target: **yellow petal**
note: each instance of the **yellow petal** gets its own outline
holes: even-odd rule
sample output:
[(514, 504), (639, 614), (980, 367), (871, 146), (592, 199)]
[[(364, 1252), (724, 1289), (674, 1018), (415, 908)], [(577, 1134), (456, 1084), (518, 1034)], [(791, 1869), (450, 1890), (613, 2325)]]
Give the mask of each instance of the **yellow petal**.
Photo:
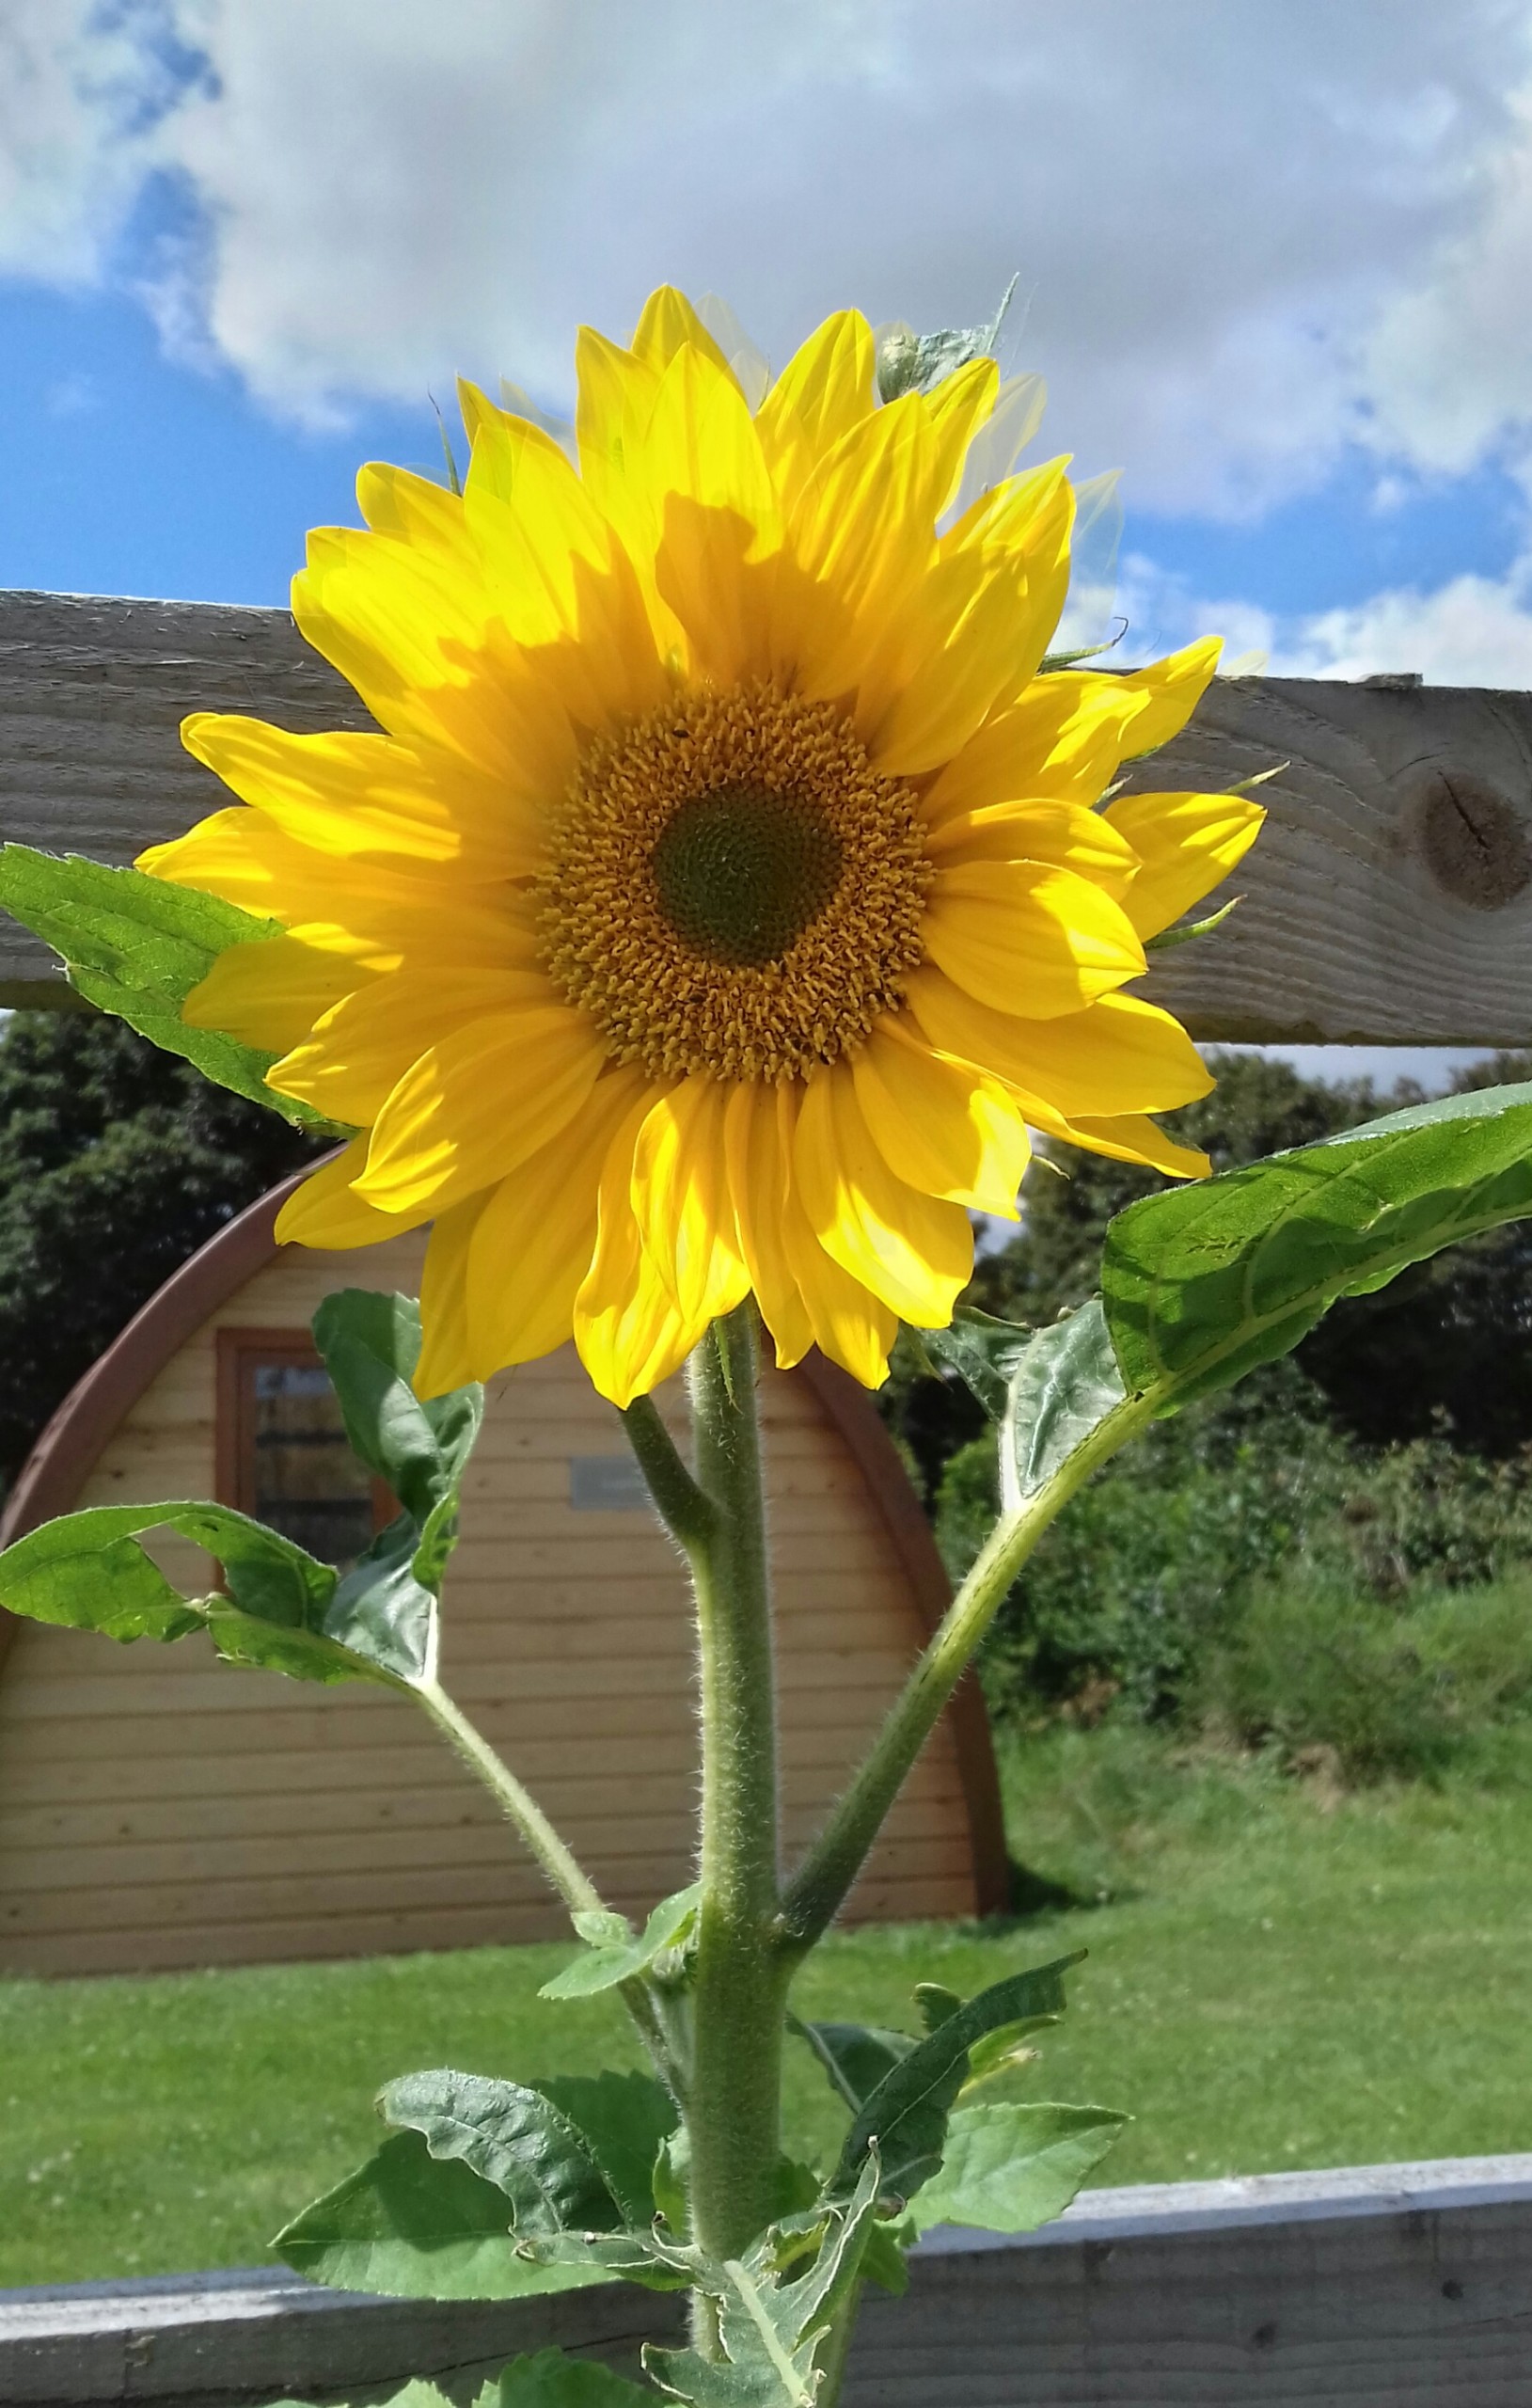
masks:
[(581, 1359), (597, 1390), (622, 1408), (676, 1371), (706, 1329), (708, 1314), (686, 1318), (643, 1244), (633, 1206), (636, 1141), (655, 1098), (653, 1089), (632, 1108), (608, 1147), (600, 1180), (596, 1244), (590, 1269), (576, 1297), (574, 1336)]
[(1017, 1197), (1031, 1151), (1025, 1125), (1015, 1104), (1000, 1085), (971, 1066), (933, 1051), (913, 1034), (903, 1018), (888, 1015), (851, 1057), (855, 1091), (865, 1123), (890, 1169), (924, 1194), (1008, 1218), (1017, 1218)]
[(1132, 1115), (1098, 1118), (1083, 1117), (1066, 1118), (1034, 1098), (1020, 1099), (1028, 1119), (1044, 1133), (1108, 1158), (1142, 1164), (1174, 1177), (1193, 1178), (1208, 1176), (1211, 1167), (1208, 1157), (1199, 1149), (1179, 1145), (1146, 1116)]
[(325, 1161), (289, 1198), (279, 1212), (274, 1230), (278, 1243), (298, 1243), (314, 1249), (341, 1250), (363, 1246), (398, 1236), (432, 1217), (432, 1205), (403, 1215), (387, 1214), (365, 1203), (354, 1192), (353, 1182), (366, 1165), (367, 1138), (358, 1137)]
[(465, 1199), (436, 1219), (427, 1245), (420, 1288), (422, 1345), (413, 1382), (418, 1396), (428, 1400), (475, 1380), (473, 1336), (467, 1307), (467, 1269), (472, 1238), (489, 1197), (476, 1195)]
[(1184, 729), (1213, 676), (1222, 649), (1222, 639), (1208, 636), (1141, 670), (1125, 673), (1120, 683), (1139, 705), (1130, 727), (1129, 755), (1135, 758), (1159, 749)]
[(636, 1137), (632, 1169), (632, 1207), (644, 1250), (686, 1322), (712, 1320), (736, 1303), (750, 1283), (735, 1241), (734, 1215), (728, 1186), (723, 1131), (729, 1086), (710, 1079), (692, 1076), (655, 1099)]
[(467, 1270), (467, 1309), (471, 1356), (477, 1377), (544, 1355), (571, 1339), (576, 1296), (592, 1262), (595, 1244), (600, 1170), (614, 1135), (648, 1085), (640, 1069), (630, 1066), (613, 1069), (599, 1079), (584, 1110), (555, 1140), (491, 1192), (472, 1233)]
[(229, 948), (184, 1000), (181, 1016), (188, 1026), (223, 1031), (245, 1044), (279, 1054), (298, 1043), (327, 1010), (377, 974), (374, 970), (337, 950), (314, 947), (291, 934)]
[(363, 1199), (391, 1212), (405, 1212), (430, 1200), (440, 1210), (508, 1176), (562, 1130), (586, 1102), (606, 1057), (592, 1025), (583, 1014), (561, 1006), (521, 1010), (475, 1021), (424, 1052), (402, 1077), (379, 1113), (371, 1133), (367, 1169), (355, 1184)]
[(777, 1088), (778, 1137), (788, 1173), (780, 1229), (787, 1271), (795, 1284), (815, 1344), (825, 1355), (871, 1389), (881, 1386), (888, 1374), (888, 1358), (898, 1331), (898, 1316), (827, 1253), (809, 1224), (794, 1170), (800, 1098), (805, 1091), (796, 1081)]
[(829, 318), (796, 353), (763, 400), (756, 421), (763, 450), (784, 507), (791, 511), (816, 462), (875, 409), (875, 347), (871, 329), (861, 312), (846, 310)]
[(922, 928), (928, 955), (966, 991), (1002, 1010), (1041, 1020), (1078, 1010), (1145, 970), (1145, 954), (1121, 907), (1098, 887), (1070, 871), (1025, 863), (1002, 862), (941, 870), (935, 877)]
[(775, 562), (782, 539), (781, 520), (753, 421), (735, 381), (697, 352), (685, 347), (668, 367), (656, 401), (648, 438), (649, 472), (663, 499), (655, 568), (656, 587), (686, 634), (687, 664), (693, 673), (725, 685), (765, 673), (771, 666), (769, 637)]
[(466, 523), (462, 496), (423, 476), (386, 463), (366, 464), (358, 472), (355, 487), (359, 510), (370, 530), (435, 555), (444, 565), (471, 580), (477, 577), (478, 562)]
[(686, 346), (705, 357), (717, 370), (733, 378), (731, 364), (686, 295), (673, 286), (664, 285), (653, 292), (646, 302), (630, 347), (635, 356), (663, 371)]
[(986, 722), (929, 784), (922, 800), (923, 816), (934, 828), (956, 816), (1008, 801), (1049, 799), (1087, 806), (1095, 802), (1113, 777), (1121, 756), (1123, 735), (1139, 705), (1113, 690), (1119, 681), (1098, 675), (1082, 689), (1080, 682), (1053, 673), (1035, 679), (1019, 699)]
[(1066, 801), (1037, 800), (998, 803), (944, 818), (926, 837), (927, 855), (945, 868), (979, 862), (1025, 860), (1068, 869), (1098, 885), (1115, 900), (1123, 901), (1140, 866), (1139, 856), (1124, 835), (1101, 814)]
[(763, 1318), (773, 1338), (779, 1368), (789, 1369), (814, 1344), (815, 1332), (789, 1261), (784, 1226), (790, 1203), (792, 1137), (796, 1124), (787, 1086), (741, 1081), (730, 1090), (724, 1121), (724, 1148), (739, 1250)]
[(1152, 936), (1172, 924), (1227, 876), (1253, 844), (1266, 816), (1265, 808), (1244, 797), (1193, 793), (1129, 794), (1117, 798), (1101, 816), (1134, 848), (1143, 863), (1126, 897), (1124, 909), (1141, 937)]
[(964, 1210), (920, 1193), (892, 1173), (867, 1125), (848, 1066), (842, 1062), (808, 1082), (800, 1104), (795, 1152), (797, 1185), (811, 1227), (826, 1253), (892, 1311), (922, 1327), (940, 1327), (949, 1323), (956, 1296), (971, 1274), (972, 1234)]
[(891, 616), (904, 607), (936, 557), (934, 525), (941, 467), (937, 443), (918, 395), (910, 394), (877, 411), (850, 430), (814, 467), (803, 486), (789, 525), (790, 553), (797, 575), (779, 578), (772, 644), (778, 668), (812, 699), (836, 699), (855, 686), (886, 635)]
[(522, 798), (478, 777), (466, 766), (440, 754), (434, 761), (387, 737), (346, 733), (298, 736), (235, 715), (201, 713), (182, 722), (182, 744), (246, 802), (260, 807), (287, 835), (326, 856), (344, 861), (359, 856), (380, 858), (380, 865), (404, 876), (449, 868), (480, 882), (526, 876), (543, 865), (545, 825)]
[(917, 972), (907, 987), (908, 1007), (934, 1046), (981, 1067), (1034, 1098), (1041, 1098), (1062, 1114), (1099, 1117), (1175, 1109), (1208, 1092), (1214, 1083), (1191, 1039), (1172, 1015), (1134, 996), (1110, 993), (1082, 1012), (1040, 1021), (991, 1009), (928, 965)]
[(445, 969), (434, 965), (428, 968), (405, 968), (381, 976), (338, 1002), (268, 1073), (268, 1084), (277, 1092), (309, 1103), (329, 1117), (359, 1127), (372, 1122), (408, 1069), (431, 1047), (471, 1023), (551, 1003), (556, 992), (542, 973), (532, 970)]

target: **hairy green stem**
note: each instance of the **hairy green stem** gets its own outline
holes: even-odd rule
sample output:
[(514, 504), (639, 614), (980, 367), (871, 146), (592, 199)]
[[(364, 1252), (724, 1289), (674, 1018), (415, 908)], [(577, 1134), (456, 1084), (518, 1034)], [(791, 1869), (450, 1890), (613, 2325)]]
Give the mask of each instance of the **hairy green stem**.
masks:
[(1135, 1399), (1107, 1417), (1048, 1483), (1021, 1507), (999, 1520), (890, 1713), (855, 1778), (784, 1892), (779, 1942), (794, 1962), (809, 1951), (832, 1921), (852, 1887), (896, 1796), (1025, 1560), (1056, 1515), (1099, 1465), (1154, 1417), (1146, 1402)]
[[(415, 1687), (412, 1693), (469, 1769), (496, 1799), (571, 1915), (605, 1909), (601, 1894), (534, 1798), (436, 1680)], [(660, 2074), (682, 2106), (686, 2103), (686, 2077), (650, 1991), (640, 1980), (622, 1984), (620, 1993)]]
[(689, 1363), (697, 1482), (712, 1512), (688, 1548), (696, 1603), (702, 1719), (701, 1900), (692, 1996), (693, 2052), (689, 2118), (692, 2224), (696, 2241), (720, 2260), (742, 2256), (770, 2219), (780, 2152), (780, 2093), (787, 1971), (774, 1940), (779, 1907), (778, 1817), (774, 1670), (756, 1393), (757, 1363), (753, 1312), (748, 1304), (713, 1325)]

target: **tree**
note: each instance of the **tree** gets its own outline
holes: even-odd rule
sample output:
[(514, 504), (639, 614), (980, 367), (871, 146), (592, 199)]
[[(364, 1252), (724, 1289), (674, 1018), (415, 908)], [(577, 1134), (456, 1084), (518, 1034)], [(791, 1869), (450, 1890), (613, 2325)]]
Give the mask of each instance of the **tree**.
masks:
[(78, 1377), (179, 1264), (242, 1209), (324, 1148), (277, 1116), (207, 1082), (186, 1063), (157, 1050), (117, 1019), (84, 1011), (13, 1014), (0, 1038), (0, 1481), (8, 1487), (43, 1423)]

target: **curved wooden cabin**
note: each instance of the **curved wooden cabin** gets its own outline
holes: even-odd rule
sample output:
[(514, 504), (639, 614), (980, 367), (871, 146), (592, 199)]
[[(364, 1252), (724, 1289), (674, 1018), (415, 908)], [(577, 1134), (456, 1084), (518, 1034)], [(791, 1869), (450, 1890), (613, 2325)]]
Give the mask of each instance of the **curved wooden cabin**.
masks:
[[(563, 1920), (498, 1814), (407, 1702), (359, 1687), (327, 1688), (216, 1664), (204, 1640), (130, 1645), (0, 1618), (0, 1972), (73, 1973), (361, 1954), (557, 1937)], [(494, 1382), (445, 1598), (445, 1681), (552, 1814), (611, 1901), (635, 1915), (688, 1879), (695, 1766), (688, 1610), (681, 1567), (635, 1482), (616, 1413), (593, 1394), (568, 1349)], [(307, 1327), (324, 1293), (348, 1284), (415, 1291), (423, 1237), (343, 1255), (276, 1248), (271, 1233), (279, 1194), (243, 1214), (167, 1283), (68, 1399), (43, 1435), (11, 1498), (3, 1536), (80, 1505), (213, 1495), (261, 1513), (335, 1560), (361, 1545), (382, 1505), (345, 1444)], [(845, 1777), (947, 1593), (923, 1514), (868, 1400), (845, 1376), (818, 1361), (766, 1380), (764, 1404), (778, 1604), (787, 1841), (801, 1846)], [(961, 1917), (1003, 1904), (1004, 1857), (992, 1758), (980, 1700), (968, 1693), (939, 1730), (851, 1903), (854, 1918)], [(207, 1560), (167, 1541), (166, 1565), (206, 1586)], [(686, 1405), (677, 1382), (660, 1401), (682, 1421)]]

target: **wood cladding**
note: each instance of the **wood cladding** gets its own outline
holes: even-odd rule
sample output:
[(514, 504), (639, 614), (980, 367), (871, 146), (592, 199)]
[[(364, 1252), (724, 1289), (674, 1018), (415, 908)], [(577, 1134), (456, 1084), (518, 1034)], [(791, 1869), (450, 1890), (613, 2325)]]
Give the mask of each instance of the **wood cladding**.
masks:
[[(358, 1687), (321, 1688), (218, 1665), (204, 1640), (117, 1647), (94, 1635), (17, 1624), (0, 1670), (0, 1972), (68, 1974), (559, 1938), (563, 1919), (489, 1802), (403, 1700)], [(614, 1904), (636, 1914), (687, 1879), (696, 1773), (687, 1599), (675, 1553), (646, 1506), (576, 1503), (570, 1464), (624, 1456), (622, 1426), (566, 1351), (494, 1382), (444, 1604), (446, 1681), (538, 1795)], [(912, 1496), (877, 1497), (867, 1468), (880, 1433), (849, 1441), (825, 1401), (833, 1373), (766, 1374), (762, 1404), (778, 1600), (785, 1831), (790, 1849), (804, 1846), (892, 1698), (930, 1622), (931, 1572), (897, 1536)], [(73, 1402), (90, 1467), (69, 1488), (70, 1406), (17, 1494), (47, 1492), (47, 1509), (210, 1494), (229, 1481), (229, 1366), (271, 1333), (300, 1333), (324, 1293), (348, 1283), (415, 1290), (423, 1248), (418, 1235), (347, 1257), (263, 1247), (234, 1225), (180, 1276), (209, 1284), (208, 1259), (259, 1262), (194, 1323), (186, 1297), (155, 1300), (174, 1341), (147, 1385), (99, 1366), (123, 1412)], [(983, 1727), (971, 1700), (967, 1724), (943, 1723), (890, 1824), (850, 1906), (853, 1918), (963, 1915), (994, 1903), (995, 1832), (976, 1829), (973, 1735)], [(182, 1541), (152, 1543), (171, 1576), (206, 1584), (212, 1567)], [(677, 1382), (658, 1401), (679, 1431), (686, 1410)], [(220, 1363), (225, 1395), (225, 1461), (216, 1462)]]

